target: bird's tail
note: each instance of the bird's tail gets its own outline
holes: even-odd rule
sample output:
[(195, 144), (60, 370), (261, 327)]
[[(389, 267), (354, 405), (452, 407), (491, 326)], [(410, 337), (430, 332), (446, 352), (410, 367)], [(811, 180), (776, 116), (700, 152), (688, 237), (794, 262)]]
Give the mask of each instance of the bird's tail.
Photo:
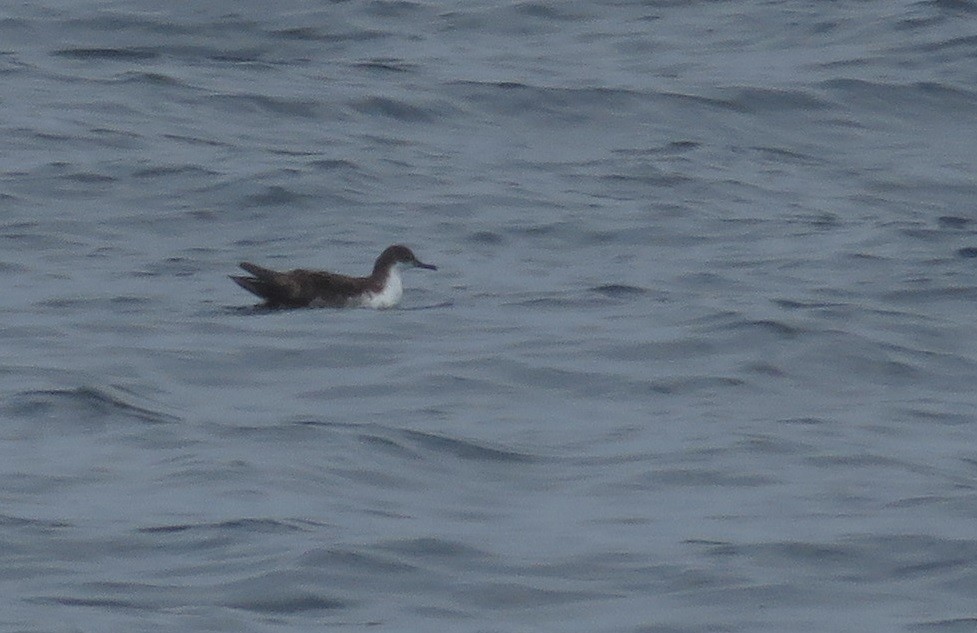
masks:
[(230, 275), (230, 277), (233, 281), (246, 290), (257, 296), (269, 300), (272, 289), (274, 280), (277, 274), (276, 272), (256, 265), (248, 262), (243, 262), (238, 265), (244, 270), (251, 273), (251, 277)]

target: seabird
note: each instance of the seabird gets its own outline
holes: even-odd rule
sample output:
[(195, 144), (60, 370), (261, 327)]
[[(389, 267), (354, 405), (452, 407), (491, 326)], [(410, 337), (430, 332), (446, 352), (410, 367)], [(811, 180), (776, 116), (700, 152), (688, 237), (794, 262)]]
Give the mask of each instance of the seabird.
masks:
[(375, 262), (372, 273), (366, 277), (353, 277), (330, 272), (299, 269), (280, 273), (245, 261), (239, 265), (252, 276), (230, 276), (238, 285), (264, 300), (264, 306), (271, 308), (324, 307), (354, 307), (391, 308), (401, 300), (403, 289), (400, 268), (405, 267), (437, 270), (436, 266), (422, 263), (408, 247), (401, 245), (393, 245), (384, 250)]

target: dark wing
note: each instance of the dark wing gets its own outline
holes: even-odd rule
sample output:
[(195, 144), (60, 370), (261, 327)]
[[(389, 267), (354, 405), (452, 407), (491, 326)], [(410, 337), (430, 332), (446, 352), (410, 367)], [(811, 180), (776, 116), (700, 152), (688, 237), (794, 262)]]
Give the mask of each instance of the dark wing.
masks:
[(245, 262), (240, 264), (241, 268), (250, 273), (252, 277), (231, 276), (232, 280), (245, 289), (265, 300), (268, 307), (302, 307), (312, 305), (342, 307), (350, 297), (358, 293), (361, 289), (362, 280), (332, 273), (299, 269), (286, 272), (278, 272)]

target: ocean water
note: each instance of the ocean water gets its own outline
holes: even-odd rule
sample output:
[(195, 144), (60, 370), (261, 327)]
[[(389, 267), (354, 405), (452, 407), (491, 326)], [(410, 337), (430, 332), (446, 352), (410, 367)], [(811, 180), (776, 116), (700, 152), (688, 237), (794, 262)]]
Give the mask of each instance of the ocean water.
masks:
[[(962, 0), (828, 2), (515, 1), (171, 2), (140, 0), (43, 0), (0, 8), (0, 501), (0, 631), (363, 631), (692, 633), (696, 632), (977, 631), (977, 6)], [(311, 267), (364, 275), (381, 249), (405, 242), (439, 271), (408, 271), (404, 301), (397, 309), (263, 311), (227, 277), (243, 259), (274, 268)]]

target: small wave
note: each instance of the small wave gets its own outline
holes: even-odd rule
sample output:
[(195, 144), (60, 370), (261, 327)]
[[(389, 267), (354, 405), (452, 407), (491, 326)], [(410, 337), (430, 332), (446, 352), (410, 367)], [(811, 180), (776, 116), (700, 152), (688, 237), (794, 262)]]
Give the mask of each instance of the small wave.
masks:
[(485, 245), (496, 246), (504, 244), (506, 240), (501, 234), (490, 231), (479, 231), (470, 234), (465, 237), (466, 241), (473, 244), (480, 245)]
[(380, 58), (354, 64), (354, 67), (372, 71), (378, 71), (394, 73), (407, 73), (412, 72), (416, 69), (416, 65), (403, 61), (405, 60), (394, 58)]
[[(140, 312), (144, 311), (145, 307), (152, 304), (153, 300), (143, 296), (90, 297), (73, 297), (68, 297), (47, 299), (34, 304), (47, 310), (66, 311), (86, 311), (98, 308), (115, 313)], [(93, 254), (92, 257), (99, 257), (99, 254)]]
[(586, 16), (565, 11), (565, 6), (559, 3), (553, 3), (526, 1), (517, 3), (511, 8), (515, 13), (522, 16), (544, 20), (573, 21), (586, 18)]
[(714, 328), (717, 331), (725, 331), (730, 332), (745, 331), (755, 333), (771, 333), (786, 339), (794, 338), (807, 331), (801, 327), (793, 326), (778, 320), (772, 319), (757, 319), (753, 320), (739, 320)]
[[(630, 173), (609, 173), (596, 176), (595, 180), (599, 183), (619, 188), (630, 185), (650, 185), (658, 187), (668, 187), (693, 180), (681, 173), (665, 173), (656, 168), (645, 165), (634, 167)], [(633, 192), (622, 197), (626, 193), (618, 190), (611, 198), (625, 200), (634, 199), (637, 194)]]
[(448, 453), (463, 459), (481, 461), (519, 463), (529, 463), (537, 461), (537, 457), (527, 454), (504, 449), (490, 447), (475, 442), (453, 438), (447, 436), (417, 431), (405, 430), (401, 434), (417, 446), (440, 453)]
[(300, 563), (303, 567), (314, 568), (340, 568), (351, 571), (386, 574), (393, 573), (415, 573), (419, 570), (419, 566), (364, 552), (345, 549), (324, 549), (308, 552), (301, 557)]
[(360, 168), (358, 164), (350, 160), (338, 159), (318, 159), (310, 162), (309, 165), (318, 169), (327, 171), (340, 170), (345, 170), (358, 171)]
[(306, 195), (297, 193), (280, 186), (270, 186), (258, 193), (252, 194), (244, 197), (243, 201), (243, 205), (248, 207), (285, 206), (291, 206), (298, 205), (306, 201), (311, 198)]
[(292, 572), (274, 572), (227, 584), (225, 588), (230, 595), (223, 603), (229, 607), (248, 611), (279, 615), (301, 613), (312, 611), (328, 611), (350, 607), (350, 603), (343, 599), (331, 597), (310, 590), (309, 579), (303, 574)]
[(537, 297), (529, 299), (507, 302), (503, 305), (509, 306), (526, 307), (536, 309), (563, 310), (573, 308), (582, 308), (600, 306), (603, 302), (595, 298), (582, 297), (576, 296), (557, 296), (552, 296)]
[(313, 27), (296, 27), (270, 31), (270, 36), (286, 40), (305, 41), (317, 41), (327, 39), (327, 36), (320, 29)]
[(463, 559), (467, 560), (484, 559), (489, 557), (488, 553), (460, 542), (434, 537), (418, 537), (389, 541), (380, 545), (379, 549), (430, 559)]
[(614, 149), (610, 154), (632, 158), (650, 157), (661, 155), (681, 155), (700, 148), (703, 144), (693, 141), (671, 141), (659, 147), (645, 148), (646, 147), (638, 148)]
[(189, 277), (199, 272), (200, 268), (200, 262), (196, 259), (184, 257), (168, 257), (162, 261), (150, 263), (143, 269), (132, 273), (134, 277), (146, 277), (150, 278), (163, 276), (168, 278), (183, 277)]
[(831, 424), (830, 421), (822, 418), (810, 417), (798, 417), (794, 418), (786, 418), (778, 420), (778, 423), (782, 424), (799, 425), (809, 425), (814, 426)]
[(194, 145), (199, 145), (211, 147), (234, 147), (231, 145), (221, 141), (193, 136), (177, 135), (178, 134), (165, 133), (161, 137), (171, 140), (179, 141)]
[(535, 587), (525, 583), (506, 582), (506, 583), (493, 582), (464, 587), (459, 593), (460, 597), (480, 607), (494, 610), (499, 609), (526, 609), (563, 604), (576, 604), (587, 601), (613, 598), (611, 594), (591, 591), (563, 590)]
[(450, 84), (461, 99), (506, 116), (545, 115), (551, 118), (556, 117), (564, 121), (581, 121), (595, 114), (603, 115), (608, 111), (627, 111), (647, 97), (641, 93), (627, 89), (587, 86), (570, 88), (560, 87), (536, 86), (513, 82), (494, 82), (460, 81)]
[(241, 48), (243, 49), (221, 50), (211, 50), (207, 55), (208, 59), (219, 62), (228, 62), (234, 64), (248, 64), (257, 65), (270, 66), (274, 63), (265, 59), (265, 51), (260, 48)]
[(170, 423), (179, 421), (178, 417), (124, 400), (123, 395), (92, 387), (80, 387), (73, 389), (62, 389), (27, 391), (16, 395), (2, 408), (10, 415), (27, 419), (54, 419), (69, 423), (76, 423), (80, 420), (98, 422), (113, 418), (126, 419), (155, 424)]
[(93, 142), (98, 146), (122, 149), (135, 149), (141, 147), (142, 142), (142, 138), (139, 133), (117, 129), (101, 128), (91, 128), (88, 135), (83, 140)]
[(304, 527), (293, 523), (270, 519), (239, 519), (212, 523), (163, 525), (139, 528), (137, 532), (149, 534), (166, 534), (202, 531), (206, 532), (217, 531), (223, 532), (232, 531), (239, 531), (249, 533), (279, 533), (303, 531)]
[(902, 116), (908, 116), (907, 109), (911, 107), (917, 108), (925, 104), (939, 110), (951, 111), (956, 115), (961, 109), (972, 110), (977, 99), (977, 93), (941, 83), (929, 82), (920, 82), (905, 84), (887, 83), (845, 78), (824, 81), (823, 86), (847, 103), (871, 110), (898, 110)]
[(907, 408), (902, 411), (909, 417), (920, 421), (927, 424), (940, 424), (952, 426), (965, 426), (973, 423), (973, 417), (968, 413), (959, 413), (948, 411), (918, 408)]
[(186, 86), (186, 84), (172, 76), (156, 72), (124, 72), (115, 81), (122, 83), (142, 84), (154, 86), (164, 86), (168, 87), (175, 86)]
[(11, 274), (18, 274), (28, 272), (30, 269), (21, 264), (9, 262), (0, 261), (0, 273)]
[(973, 223), (973, 219), (959, 216), (941, 216), (936, 220), (941, 228), (953, 229), (958, 230), (966, 228)]
[(387, 19), (407, 19), (415, 16), (424, 19), (433, 19), (433, 14), (424, 14), (426, 3), (420, 3), (413, 0), (374, 0), (362, 4), (366, 14)]
[(834, 575), (846, 583), (859, 582), (870, 579), (911, 580), (918, 582), (924, 579), (932, 581), (953, 578), (962, 570), (973, 566), (977, 561), (977, 548), (973, 540), (958, 540), (919, 535), (900, 535), (896, 534), (853, 538), (840, 542), (786, 541), (733, 545), (721, 545), (715, 548), (716, 553), (726, 558), (736, 556), (755, 561), (762, 561), (765, 565), (790, 569), (797, 573), (806, 569), (817, 570), (820, 575)]
[(924, 633), (973, 633), (977, 628), (977, 617), (964, 617), (957, 618), (927, 621), (910, 625), (906, 628), (911, 631), (918, 631)]
[(279, 97), (255, 94), (222, 94), (207, 97), (204, 99), (233, 111), (247, 112), (268, 113), (299, 118), (316, 118), (321, 114), (318, 102), (307, 99)]
[(172, 586), (132, 582), (102, 582), (94, 581), (76, 585), (75, 589), (84, 592), (80, 595), (64, 595), (67, 591), (51, 596), (28, 597), (27, 601), (35, 604), (92, 607), (130, 612), (141, 610), (155, 610), (176, 604), (176, 592)]
[(748, 383), (740, 378), (708, 376), (691, 376), (693, 377), (680, 378), (669, 380), (656, 381), (651, 383), (650, 387), (653, 392), (670, 395), (687, 394), (697, 392), (742, 387)]
[(79, 27), (110, 32), (114, 34), (128, 30), (169, 35), (185, 35), (194, 33), (197, 29), (171, 20), (159, 20), (154, 13), (128, 13), (103, 11), (97, 11), (86, 17), (71, 19), (67, 23), (74, 27)]
[(436, 108), (429, 106), (424, 107), (411, 104), (404, 101), (383, 97), (370, 97), (353, 103), (352, 108), (362, 114), (386, 117), (409, 123), (428, 123), (434, 121), (438, 113)]
[(373, 40), (385, 37), (387, 33), (377, 30), (348, 27), (344, 30), (335, 30), (329, 31), (316, 27), (296, 27), (271, 31), (270, 34), (273, 38), (296, 41), (307, 41), (331, 43), (358, 42)]
[(839, 309), (848, 307), (848, 304), (839, 302), (811, 301), (803, 301), (788, 299), (775, 299), (771, 302), (786, 310), (826, 309)]
[(251, 305), (226, 305), (218, 309), (218, 313), (233, 316), (266, 316), (280, 314), (281, 310), (269, 307), (262, 304), (255, 304)]
[(144, 61), (158, 57), (159, 53), (152, 49), (133, 47), (125, 48), (67, 48), (54, 51), (54, 55), (73, 59), (84, 60), (134, 61)]
[(590, 291), (612, 298), (629, 298), (643, 295), (648, 293), (646, 289), (635, 286), (620, 284), (607, 284), (590, 288)]
[(750, 87), (732, 91), (732, 95), (729, 99), (730, 105), (734, 108), (753, 113), (774, 111), (779, 112), (795, 110), (826, 110), (832, 107), (831, 103), (801, 90), (790, 90), (755, 88)]
[(393, 439), (379, 434), (365, 434), (359, 434), (358, 439), (374, 448), (384, 452), (396, 455), (403, 458), (414, 459), (420, 457), (418, 452)]
[(191, 175), (205, 177), (217, 175), (217, 172), (205, 168), (198, 165), (188, 164), (179, 164), (177, 165), (159, 165), (135, 170), (131, 175), (136, 178), (149, 178), (166, 177), (180, 175)]
[(106, 184), (116, 182), (116, 178), (108, 175), (89, 172), (75, 172), (61, 177), (65, 180), (85, 184)]
[(350, 606), (350, 602), (339, 599), (326, 597), (303, 591), (297, 591), (293, 593), (280, 592), (277, 596), (274, 592), (256, 592), (256, 597), (249, 599), (229, 602), (227, 606), (239, 609), (264, 613), (279, 614), (299, 613), (313, 611), (342, 609)]
[(688, 109), (688, 106), (704, 106), (711, 110), (730, 110), (741, 111), (744, 109), (732, 100), (711, 96), (707, 96), (696, 94), (692, 94), (669, 92), (659, 93), (665, 100), (684, 109)]
[(66, 522), (34, 519), (27, 519), (20, 517), (0, 514), (0, 526), (14, 528), (38, 528), (44, 530), (56, 529), (72, 527), (72, 524)]
[(804, 166), (826, 165), (829, 162), (825, 159), (802, 153), (781, 147), (756, 146), (748, 148), (778, 164), (794, 164)]
[(577, 11), (578, 5), (568, 3), (531, 0), (517, 2), (497, 3), (497, 7), (484, 9), (474, 9), (464, 3), (456, 3), (452, 6), (464, 7), (464, 10), (443, 12), (438, 16), (445, 30), (456, 33), (472, 32), (483, 38), (488, 33), (498, 35), (524, 35), (528, 37), (539, 37), (541, 32), (561, 28), (563, 22), (592, 20), (590, 15)]
[(29, 600), (34, 603), (75, 607), (94, 607), (106, 609), (115, 609), (126, 610), (143, 608), (143, 605), (135, 601), (129, 600), (110, 598), (83, 598), (63, 596), (55, 597), (42, 597)]
[[(945, 287), (896, 290), (881, 294), (886, 301), (904, 303), (919, 304), (942, 300), (969, 301), (971, 302), (977, 300), (977, 286), (947, 286)], [(962, 257), (969, 257), (969, 255), (960, 255)]]
[(438, 309), (452, 307), (456, 304), (450, 300), (432, 304), (428, 304), (416, 306), (398, 306), (395, 310), (402, 311), (414, 311)]

